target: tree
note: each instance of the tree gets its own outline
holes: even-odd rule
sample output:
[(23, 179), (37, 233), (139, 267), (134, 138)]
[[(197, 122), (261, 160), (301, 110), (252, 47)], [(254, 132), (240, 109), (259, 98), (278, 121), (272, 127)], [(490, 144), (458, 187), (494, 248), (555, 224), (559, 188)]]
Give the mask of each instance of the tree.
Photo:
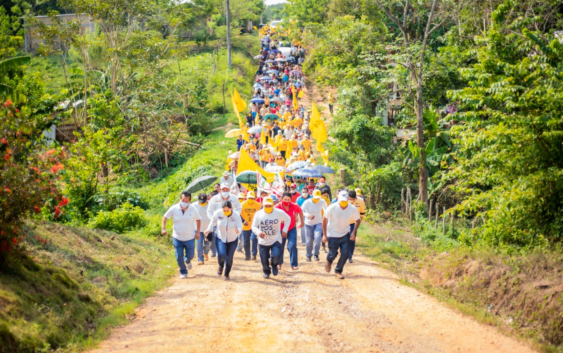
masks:
[(379, 8), (385, 13), (388, 19), (397, 29), (400, 45), (393, 48), (398, 51), (392, 58), (397, 65), (401, 65), (407, 70), (410, 77), (410, 87), (401, 87), (407, 94), (412, 93), (414, 98), (414, 103), (412, 107), (415, 112), (417, 120), (417, 145), (420, 151), (419, 180), (420, 199), (427, 203), (428, 197), (425, 142), (424, 137), (424, 125), (423, 116), (425, 104), (424, 92), (425, 82), (426, 58), (428, 47), (434, 39), (433, 34), (451, 23), (462, 8), (466, 5), (466, 1), (438, 0), (420, 1), (416, 2), (407, 0), (403, 2), (392, 0), (385, 1), (381, 0), (374, 0)]

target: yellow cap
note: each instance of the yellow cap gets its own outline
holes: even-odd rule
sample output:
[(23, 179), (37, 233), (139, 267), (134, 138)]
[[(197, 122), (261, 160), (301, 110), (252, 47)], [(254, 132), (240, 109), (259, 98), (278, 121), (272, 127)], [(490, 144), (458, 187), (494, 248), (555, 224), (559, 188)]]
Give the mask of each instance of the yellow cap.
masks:
[(313, 194), (313, 198), (318, 199), (320, 199), (322, 197), (321, 192), (321, 191), (317, 189), (315, 190), (314, 190)]
[(266, 197), (263, 202), (264, 205), (274, 205), (274, 202), (272, 198), (270, 197)]
[(247, 199), (255, 199), (255, 193), (253, 191), (249, 191), (247, 195)]
[(360, 188), (356, 188), (355, 190), (356, 194), (361, 196), (361, 189)]

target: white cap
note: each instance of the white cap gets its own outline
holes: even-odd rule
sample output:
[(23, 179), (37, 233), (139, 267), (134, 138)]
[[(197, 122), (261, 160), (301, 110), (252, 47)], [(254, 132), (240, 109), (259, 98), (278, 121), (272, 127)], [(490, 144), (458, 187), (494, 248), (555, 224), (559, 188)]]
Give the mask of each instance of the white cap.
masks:
[(349, 199), (348, 192), (344, 190), (342, 190), (338, 195), (338, 202), (344, 201), (348, 201)]
[(225, 188), (229, 188), (230, 190), (230, 187), (228, 183), (222, 183), (220, 187), (221, 189)]
[(223, 173), (223, 177), (224, 175), (225, 177), (229, 175), (230, 173), (228, 171), (224, 171)]

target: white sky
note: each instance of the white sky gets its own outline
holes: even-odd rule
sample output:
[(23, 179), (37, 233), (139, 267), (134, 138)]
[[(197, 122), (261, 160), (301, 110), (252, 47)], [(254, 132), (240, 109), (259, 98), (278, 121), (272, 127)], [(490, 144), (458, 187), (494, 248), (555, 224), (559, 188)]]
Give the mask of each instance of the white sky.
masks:
[(281, 3), (285, 3), (288, 1), (286, 0), (264, 0), (264, 3), (267, 5), (271, 5)]

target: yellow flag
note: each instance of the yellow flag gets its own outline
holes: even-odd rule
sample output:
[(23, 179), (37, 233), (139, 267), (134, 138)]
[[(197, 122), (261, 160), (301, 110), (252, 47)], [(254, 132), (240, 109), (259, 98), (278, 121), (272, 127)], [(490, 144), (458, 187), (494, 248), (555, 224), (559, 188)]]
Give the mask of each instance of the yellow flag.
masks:
[(303, 98), (304, 94), (304, 92), (302, 89), (298, 94), (298, 98)]
[(326, 126), (324, 122), (321, 118), (320, 112), (318, 110), (316, 106), (313, 101), (312, 106), (312, 112), (309, 124), (309, 128), (311, 132), (312, 137), (318, 141), (323, 142), (327, 142), (328, 136)]
[(242, 112), (246, 109), (247, 105), (246, 103), (241, 97), (239, 93), (235, 87), (234, 90), (234, 94), (233, 92), (234, 101), (236, 108), (238, 112)]
[(239, 160), (238, 164), (237, 173), (238, 174), (244, 171), (254, 171), (259, 172), (269, 183), (273, 182), (276, 174), (268, 172), (259, 167), (252, 159), (249, 154), (245, 150), (241, 149), (240, 152)]
[(294, 110), (298, 110), (297, 94), (296, 96), (295, 92), (295, 87), (293, 87), (293, 106)]

